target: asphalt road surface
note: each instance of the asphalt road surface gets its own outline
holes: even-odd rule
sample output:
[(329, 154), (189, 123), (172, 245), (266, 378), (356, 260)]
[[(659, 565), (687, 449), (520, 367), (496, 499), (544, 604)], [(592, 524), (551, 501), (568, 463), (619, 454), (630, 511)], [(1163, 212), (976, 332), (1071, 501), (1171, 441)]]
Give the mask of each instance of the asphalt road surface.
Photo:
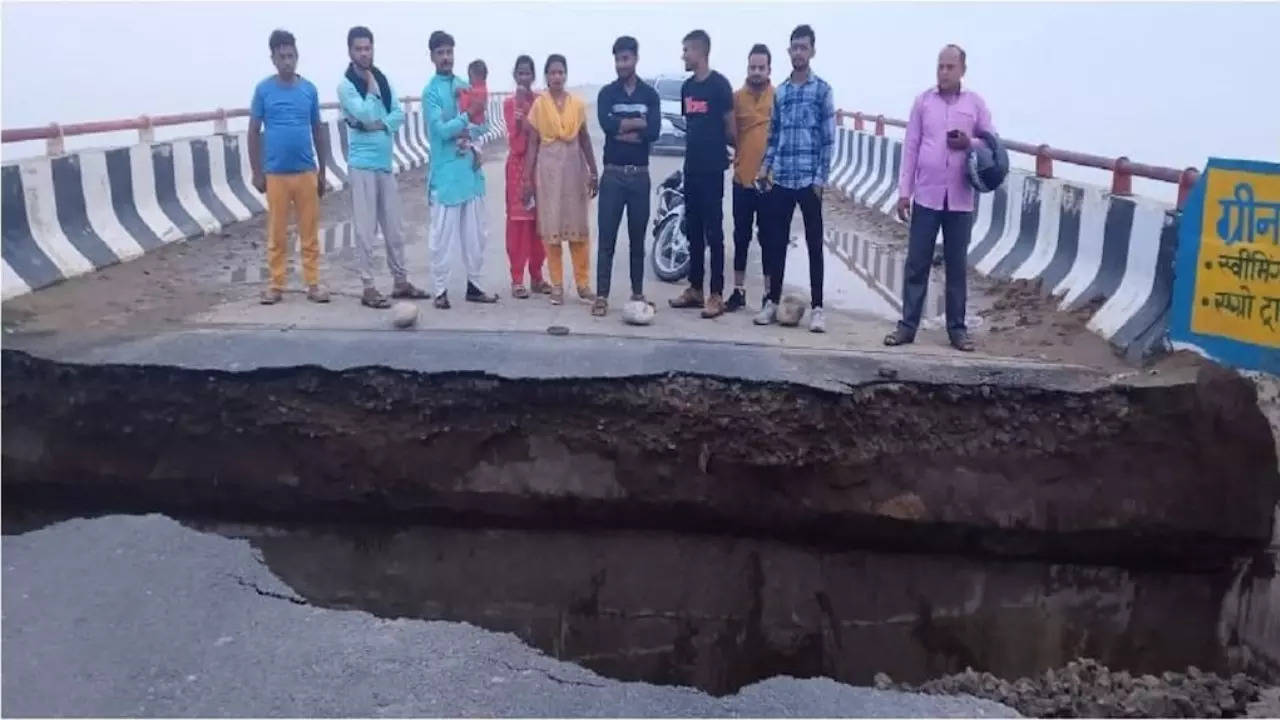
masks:
[(553, 660), (513, 638), (459, 623), (380, 619), (363, 612), (320, 609), (307, 604), (266, 569), (247, 542), (196, 532), (162, 516), (78, 519), (3, 538), (3, 715), (8, 716), (718, 716), (1013, 717), (1017, 714), (1002, 705), (966, 697), (941, 697), (885, 692), (818, 679), (774, 678), (717, 699), (692, 689), (610, 681), (578, 666)]

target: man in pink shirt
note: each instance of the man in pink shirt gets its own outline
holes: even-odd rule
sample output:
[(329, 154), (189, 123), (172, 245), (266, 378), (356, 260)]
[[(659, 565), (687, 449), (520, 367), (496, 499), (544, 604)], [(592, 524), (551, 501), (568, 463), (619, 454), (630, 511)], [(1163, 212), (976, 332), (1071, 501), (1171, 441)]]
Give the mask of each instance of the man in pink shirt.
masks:
[(946, 45), (938, 55), (937, 84), (917, 97), (912, 108), (904, 142), (897, 211), (902, 220), (910, 219), (909, 243), (904, 274), (903, 317), (894, 332), (885, 337), (884, 344), (894, 346), (913, 342), (919, 325), (932, 257), (939, 229), (943, 236), (945, 267), (945, 308), (948, 336), (953, 347), (966, 352), (975, 349), (965, 326), (966, 282), (966, 256), (972, 227), (976, 196), (966, 174), (967, 153), (977, 131), (995, 132), (984, 100), (977, 94), (960, 87), (966, 68), (965, 52), (957, 45)]

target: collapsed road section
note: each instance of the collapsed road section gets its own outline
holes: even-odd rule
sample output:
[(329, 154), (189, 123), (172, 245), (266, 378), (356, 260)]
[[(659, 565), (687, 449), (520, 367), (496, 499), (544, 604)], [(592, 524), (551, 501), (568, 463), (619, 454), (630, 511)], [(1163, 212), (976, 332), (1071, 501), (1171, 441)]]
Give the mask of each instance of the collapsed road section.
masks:
[(3, 502), (97, 512), (161, 512), (242, 520), (357, 520), (509, 525), (574, 529), (596, 527), (726, 532), (884, 550), (962, 553), (1127, 565), (1220, 569), (1242, 553), (1266, 547), (1280, 484), (1272, 436), (1250, 384), (1227, 372), (1206, 368), (1193, 380), (1145, 386), (1110, 383), (1074, 388), (879, 379), (837, 389), (681, 374), (629, 377), (513, 379), (478, 373), (433, 373), (384, 368), (278, 367), (233, 372), (153, 365), (61, 363), (7, 350), (3, 356)]

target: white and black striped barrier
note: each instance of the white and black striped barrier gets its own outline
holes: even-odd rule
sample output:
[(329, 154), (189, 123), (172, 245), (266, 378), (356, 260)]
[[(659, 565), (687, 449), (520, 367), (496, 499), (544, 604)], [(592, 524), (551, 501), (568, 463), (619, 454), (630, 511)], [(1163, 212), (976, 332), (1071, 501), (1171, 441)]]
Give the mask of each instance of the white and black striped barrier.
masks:
[[(1100, 303), (1087, 326), (1108, 340), (1117, 351), (1134, 360), (1146, 357), (1165, 343), (1171, 296), (1179, 214), (1171, 205), (1145, 199), (1113, 194), (1105, 188), (1048, 178), (1012, 169), (1004, 185), (993, 192), (980, 195), (968, 257), (970, 266), (982, 274), (1002, 279), (1035, 279), (1069, 311)], [(899, 196), (898, 183), (903, 144), (899, 140), (841, 127), (830, 177), (832, 187), (858, 203), (893, 217)]]
[[(6, 300), (103, 267), (129, 260), (170, 243), (197, 238), (265, 212), (265, 197), (252, 186), (246, 131), (101, 150), (85, 150), (63, 155), (35, 157), (6, 164), (0, 169), (2, 185), (2, 237), (0, 243), (3, 265), (0, 292)], [(411, 110), (395, 140), (393, 155), (396, 173), (426, 166), (430, 158), (423, 116), (419, 110)], [(346, 187), (349, 155), (346, 124), (337, 119), (325, 121), (330, 141), (326, 161), (328, 186), (335, 191)], [(492, 141), (505, 136), (500, 96), (494, 95), (489, 104), (490, 131), (482, 141)]]

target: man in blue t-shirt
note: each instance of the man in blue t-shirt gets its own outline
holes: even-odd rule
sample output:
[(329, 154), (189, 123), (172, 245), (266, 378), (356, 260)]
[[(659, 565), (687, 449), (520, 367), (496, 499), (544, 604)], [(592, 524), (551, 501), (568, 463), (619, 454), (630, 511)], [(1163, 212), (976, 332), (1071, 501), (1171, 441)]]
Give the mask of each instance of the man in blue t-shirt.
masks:
[(319, 283), (319, 244), (318, 240), (319, 200), (326, 188), (325, 165), (328, 138), (320, 119), (318, 94), (314, 85), (296, 73), (298, 55), (294, 35), (281, 29), (270, 34), (269, 46), (277, 74), (260, 82), (255, 89), (251, 105), (248, 141), (254, 188), (268, 196), (268, 264), (271, 282), (260, 298), (263, 305), (281, 302), (286, 278), (286, 235), (291, 205), (297, 211), (303, 273), (309, 300), (320, 303), (329, 302), (329, 294)]

